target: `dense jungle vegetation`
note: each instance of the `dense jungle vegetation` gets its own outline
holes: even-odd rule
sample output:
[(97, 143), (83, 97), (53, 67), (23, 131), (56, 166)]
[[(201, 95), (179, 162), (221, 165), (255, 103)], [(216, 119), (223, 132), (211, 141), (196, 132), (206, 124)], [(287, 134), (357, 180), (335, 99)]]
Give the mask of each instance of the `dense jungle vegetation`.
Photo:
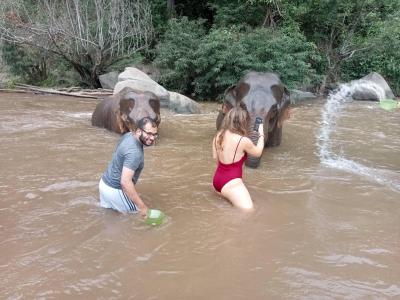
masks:
[(0, 11), (0, 29), (2, 61), (13, 76), (10, 82), (16, 81), (39, 85), (78, 85), (96, 88), (100, 86), (98, 75), (111, 71), (121, 71), (126, 66), (141, 63), (152, 63), (161, 70), (160, 83), (167, 88), (190, 96), (195, 99), (217, 99), (227, 87), (234, 83), (248, 70), (277, 72), (288, 87), (322, 93), (339, 82), (357, 79), (374, 71), (384, 76), (396, 94), (400, 92), (400, 0), (208, 0), (32, 0), (2, 0)]

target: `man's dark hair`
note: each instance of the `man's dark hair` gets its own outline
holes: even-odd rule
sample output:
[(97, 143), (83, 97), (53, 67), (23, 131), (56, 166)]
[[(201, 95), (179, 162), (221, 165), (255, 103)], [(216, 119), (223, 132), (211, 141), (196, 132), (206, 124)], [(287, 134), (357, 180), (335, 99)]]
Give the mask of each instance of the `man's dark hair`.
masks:
[(157, 126), (156, 122), (152, 119), (148, 117), (145, 117), (139, 120), (137, 125), (139, 129), (144, 129), (145, 125), (149, 123), (150, 123), (152, 127), (157, 127)]

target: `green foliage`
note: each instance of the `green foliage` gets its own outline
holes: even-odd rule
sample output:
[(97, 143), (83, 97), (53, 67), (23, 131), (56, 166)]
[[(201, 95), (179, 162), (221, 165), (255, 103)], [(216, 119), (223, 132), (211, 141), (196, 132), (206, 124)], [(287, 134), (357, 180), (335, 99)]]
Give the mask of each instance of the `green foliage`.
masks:
[[(79, 39), (73, 43), (69, 37), (62, 46), (67, 46), (55, 56), (27, 45), (22, 48), (11, 44), (3, 44), (4, 61), (12, 72), (27, 83), (51, 85), (66, 84), (76, 84), (77, 76), (70, 70), (74, 68), (81, 77), (81, 82), (90, 82), (96, 86), (98, 74), (112, 70), (122, 71), (126, 65), (131, 65), (143, 60), (152, 61), (161, 69), (162, 82), (167, 88), (200, 98), (214, 98), (221, 95), (225, 88), (234, 83), (248, 70), (271, 71), (278, 73), (285, 84), (291, 87), (316, 87), (323, 81), (322, 85), (359, 78), (373, 71), (378, 72), (386, 78), (396, 94), (400, 93), (400, 30), (400, 0), (324, 0), (210, 0), (206, 1), (186, 0), (179, 1), (149, 0), (153, 26), (148, 28), (149, 38), (155, 28), (155, 39), (150, 42), (152, 49), (140, 48), (141, 57), (134, 51), (126, 55), (111, 56), (104, 51), (117, 48), (124, 50), (126, 46), (135, 44), (136, 40), (130, 29), (125, 33), (130, 37), (119, 42), (122, 47), (109, 47), (108, 42), (125, 35), (118, 34), (111, 39), (108, 35), (113, 33), (113, 24), (104, 19), (97, 20), (92, 0), (80, 0), (83, 12), (89, 19), (87, 31), (95, 36), (98, 32), (108, 33), (100, 40), (106, 42), (101, 49), (90, 47), (84, 49), (79, 44)], [(46, 24), (48, 16), (36, 0), (6, 0), (0, 9), (1, 23), (6, 28), (15, 21), (23, 21), (25, 25)], [(18, 14), (7, 14), (9, 7)], [(63, 19), (61, 14), (57, 19), (59, 26)], [(55, 5), (66, 1), (50, 1)], [(180, 16), (175, 19), (168, 19), (172, 16)], [(83, 49), (78, 54), (75, 49)], [(29, 19), (37, 20), (30, 24)]]
[[(306, 1), (295, 0), (284, 3), (284, 10), (287, 18), (291, 19), (298, 24), (308, 40), (315, 43), (321, 53), (325, 57), (324, 62), (317, 71), (323, 74), (327, 74), (328, 81), (337, 82), (343, 74), (345, 78), (351, 77), (364, 72), (370, 67), (376, 67), (376, 64), (370, 61), (371, 49), (371, 43), (374, 43), (374, 36), (379, 33), (384, 22), (395, 12), (399, 11), (400, 7), (400, 2), (396, 0), (379, 1), (373, 0), (318, 1), (314, 0)], [(358, 63), (354, 59), (360, 59), (362, 60)], [(352, 70), (345, 70), (350, 67)], [(365, 60), (360, 58), (364, 56)]]
[(39, 51), (28, 47), (24, 47), (11, 43), (4, 42), (1, 47), (2, 59), (7, 64), (8, 68), (12, 74), (18, 76), (22, 78), (24, 82), (31, 84), (35, 84), (42, 81), (47, 79), (48, 75), (47, 68), (47, 61), (49, 56), (46, 51)]
[(193, 83), (195, 87), (195, 93), (201, 98), (212, 98), (217, 96), (222, 93), (225, 89), (237, 81), (245, 68), (249, 65), (247, 51), (243, 44), (239, 42), (241, 35), (238, 31), (225, 28), (221, 28), (213, 30), (202, 40), (196, 53), (196, 58), (194, 62), (196, 73)]
[(159, 38), (163, 35), (167, 28), (168, 19), (167, 10), (167, 5), (165, 0), (149, 0), (150, 8), (151, 6), (152, 16), (152, 20), (153, 24), (157, 37), (158, 38)]
[(79, 76), (75, 71), (68, 63), (56, 56), (53, 56), (49, 61), (48, 71), (48, 75), (47, 79), (36, 84), (46, 86), (79, 86), (81, 82), (81, 78)]
[(374, 33), (368, 38), (363, 41), (366, 50), (355, 55), (343, 67), (342, 75), (345, 80), (357, 79), (364, 76), (373, 71), (380, 73), (388, 82), (395, 94), (400, 95), (400, 52), (397, 50), (400, 49), (400, 28), (398, 25), (400, 21), (400, 12), (395, 15), (393, 15), (384, 21), (376, 22), (376, 27), (371, 30)]
[[(158, 65), (162, 67), (163, 76), (162, 81), (168, 88), (203, 99), (221, 97), (225, 89), (236, 82), (245, 73), (251, 70), (278, 73), (286, 84), (290, 87), (301, 85), (307, 85), (318, 80), (315, 71), (311, 66), (310, 61), (319, 59), (316, 48), (312, 43), (308, 43), (298, 30), (291, 28), (286, 28), (279, 30), (275, 30), (264, 28), (253, 29), (249, 28), (244, 29), (236, 26), (228, 28), (219, 28), (213, 29), (206, 36), (199, 28), (200, 24), (195, 24), (186, 19), (180, 21), (173, 21), (164, 41), (159, 44), (157, 60)], [(180, 22), (185, 22), (187, 26), (181, 26)], [(194, 34), (197, 30), (198, 34)]]
[(259, 26), (263, 23), (264, 13), (259, 5), (253, 5), (245, 1), (217, 0), (212, 2), (211, 6), (215, 12), (214, 17), (214, 28), (225, 27), (229, 26), (234, 25), (240, 26), (247, 25), (254, 27)]
[[(149, 47), (153, 38), (153, 27), (151, 23), (151, 14), (147, 0), (121, 0), (117, 1), (99, 0), (78, 0), (74, 1), (66, 0), (49, 1), (17, 0), (4, 0), (0, 10), (0, 38), (4, 39), (19, 45), (24, 45), (31, 53), (17, 53), (35, 63), (43, 54), (39, 52), (44, 49), (48, 52), (58, 55), (58, 59), (63, 60), (76, 70), (81, 78), (81, 83), (91, 87), (100, 87), (99, 75), (103, 73), (106, 69), (124, 59), (135, 55), (135, 53)], [(26, 61), (22, 62), (26, 72), (32, 70), (37, 73), (30, 76), (24, 73), (24, 77), (33, 77), (34, 81), (46, 80), (45, 60), (41, 60), (38, 69), (34, 63), (30, 69), (25, 66), (31, 62)], [(41, 54), (36, 56), (34, 51)], [(44, 76), (36, 78), (38, 74)]]
[(12, 76), (16, 76), (8, 83), (11, 86), (18, 82), (42, 86), (78, 85), (80, 80), (78, 75), (73, 70), (71, 66), (60, 58), (45, 51), (38, 51), (34, 48), (24, 47), (4, 42), (1, 48), (2, 58)]
[(110, 72), (112, 71), (123, 72), (126, 66), (132, 66), (141, 63), (145, 60), (145, 56), (140, 53), (136, 53), (132, 55), (132, 56), (121, 59), (108, 66), (107, 67), (104, 72), (105, 73)]
[(266, 72), (274, 72), (279, 74), (284, 83), (290, 87), (309, 84), (316, 81), (317, 77), (310, 64), (311, 59), (319, 58), (314, 45), (306, 42), (304, 38), (299, 32), (295, 32), (284, 29), (280, 30), (273, 30), (265, 28), (251, 29), (243, 31), (233, 27), (229, 29), (223, 28), (213, 30), (202, 42), (197, 53), (195, 62), (197, 74), (195, 80), (196, 93), (202, 98), (220, 96), (226, 88), (233, 84), (243, 75), (250, 70)]
[(168, 24), (168, 28), (165, 33), (163, 40), (157, 47), (156, 52), (157, 57), (154, 62), (161, 70), (161, 82), (167, 87), (189, 95), (193, 90), (192, 82), (195, 75), (195, 67), (194, 62), (196, 59), (196, 53), (198, 48), (205, 33), (204, 29), (201, 21), (191, 21), (185, 17), (180, 19), (171, 19)]

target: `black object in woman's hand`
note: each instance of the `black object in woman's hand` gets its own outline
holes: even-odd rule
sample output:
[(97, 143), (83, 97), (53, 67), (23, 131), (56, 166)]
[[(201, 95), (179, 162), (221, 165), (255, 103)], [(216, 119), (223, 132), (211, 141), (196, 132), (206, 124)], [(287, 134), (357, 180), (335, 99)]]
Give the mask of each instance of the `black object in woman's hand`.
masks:
[(255, 121), (254, 130), (254, 131), (258, 131), (259, 125), (263, 123), (263, 121), (261, 117), (256, 117)]

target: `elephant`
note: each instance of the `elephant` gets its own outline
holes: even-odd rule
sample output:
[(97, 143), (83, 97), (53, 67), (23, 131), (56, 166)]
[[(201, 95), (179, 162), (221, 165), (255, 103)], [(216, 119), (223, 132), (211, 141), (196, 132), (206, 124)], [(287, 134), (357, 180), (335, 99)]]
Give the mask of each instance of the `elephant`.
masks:
[(102, 127), (119, 134), (122, 134), (129, 131), (133, 131), (137, 129), (137, 122), (144, 117), (148, 117), (155, 121), (158, 127), (161, 121), (160, 110), (160, 100), (154, 93), (146, 91), (147, 92), (138, 91), (128, 87), (126, 87), (116, 94), (104, 99), (99, 103), (97, 105), (92, 115), (92, 119), (91, 121), (93, 126)]
[[(271, 73), (267, 73), (251, 71), (246, 74), (239, 80), (237, 84), (230, 87), (225, 91), (224, 102), (223, 100), (222, 109), (219, 113), (216, 123), (217, 130), (220, 129), (224, 116), (231, 108), (241, 105), (245, 106), (250, 115), (250, 119), (248, 131), (248, 137), (256, 144), (259, 135), (253, 130), (256, 117), (262, 118), (263, 122), (265, 137), (265, 147), (277, 146), (281, 144), (282, 136), (282, 126), (284, 121), (290, 117), (290, 94), (288, 90), (282, 83), (278, 75)], [(260, 163), (260, 158), (253, 157), (249, 156), (245, 164), (252, 168), (257, 168)]]

